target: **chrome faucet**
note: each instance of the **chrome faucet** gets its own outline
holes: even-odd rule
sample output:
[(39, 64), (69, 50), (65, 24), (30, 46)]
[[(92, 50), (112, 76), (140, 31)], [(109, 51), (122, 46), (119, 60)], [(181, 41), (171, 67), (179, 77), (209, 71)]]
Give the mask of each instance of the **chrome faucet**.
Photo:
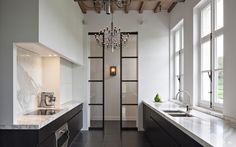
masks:
[(186, 103), (186, 112), (189, 113), (191, 109), (191, 95), (188, 91), (184, 90), (182, 90), (178, 92), (175, 97), (175, 100), (177, 100), (177, 98), (180, 94), (181, 93), (186, 94), (188, 98), (188, 101)]

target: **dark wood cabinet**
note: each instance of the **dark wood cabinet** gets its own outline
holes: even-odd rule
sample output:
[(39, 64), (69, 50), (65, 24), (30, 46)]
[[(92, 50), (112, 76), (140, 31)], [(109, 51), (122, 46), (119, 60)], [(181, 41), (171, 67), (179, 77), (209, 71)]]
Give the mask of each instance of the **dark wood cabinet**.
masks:
[(82, 127), (82, 121), (81, 121), (83, 117), (83, 113), (80, 112), (78, 113), (72, 118), (68, 121), (68, 125), (70, 133), (69, 145), (72, 141), (73, 141), (74, 137), (79, 133)]
[(202, 147), (200, 144), (183, 132), (176, 127), (164, 118), (154, 111), (144, 104), (143, 107), (143, 121), (145, 133), (146, 135), (153, 147), (165, 146), (172, 147)]
[(77, 133), (79, 133), (82, 127), (83, 117), (83, 104), (81, 104), (76, 107), (58, 118), (42, 128), (38, 130), (0, 130), (0, 147), (56, 147), (56, 143), (55, 132), (62, 126), (67, 123), (70, 133), (69, 145), (72, 142)]

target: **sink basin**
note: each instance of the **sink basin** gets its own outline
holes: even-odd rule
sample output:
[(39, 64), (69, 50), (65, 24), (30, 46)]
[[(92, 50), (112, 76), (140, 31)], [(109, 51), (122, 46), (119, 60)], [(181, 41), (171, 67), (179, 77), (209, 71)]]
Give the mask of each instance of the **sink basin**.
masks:
[(171, 113), (173, 114), (170, 113), (169, 115), (173, 117), (192, 117), (194, 116), (186, 113), (178, 113), (180, 114), (176, 113)]
[(164, 110), (164, 112), (169, 113), (186, 113), (184, 111), (176, 110)]
[(174, 117), (193, 117), (193, 116), (183, 111), (179, 110), (164, 110), (164, 112), (165, 112), (171, 116)]

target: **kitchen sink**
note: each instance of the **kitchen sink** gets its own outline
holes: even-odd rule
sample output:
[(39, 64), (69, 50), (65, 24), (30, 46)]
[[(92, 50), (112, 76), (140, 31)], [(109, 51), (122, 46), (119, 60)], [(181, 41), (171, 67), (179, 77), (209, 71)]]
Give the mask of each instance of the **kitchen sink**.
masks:
[(170, 116), (175, 117), (192, 117), (194, 116), (186, 113), (182, 113), (176, 114), (178, 113), (171, 113), (173, 114), (169, 113)]
[(183, 111), (179, 110), (164, 110), (164, 112), (165, 112), (171, 116), (174, 117), (193, 117), (193, 115), (191, 115)]
[(176, 110), (164, 110), (164, 112), (169, 113), (186, 113), (184, 111)]

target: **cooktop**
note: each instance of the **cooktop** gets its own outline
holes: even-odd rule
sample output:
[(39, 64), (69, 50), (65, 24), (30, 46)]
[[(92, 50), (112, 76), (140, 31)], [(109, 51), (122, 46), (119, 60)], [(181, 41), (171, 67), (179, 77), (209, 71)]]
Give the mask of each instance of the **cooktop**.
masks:
[(38, 109), (38, 110), (31, 112), (30, 112), (25, 115), (53, 115), (61, 111), (61, 109)]

